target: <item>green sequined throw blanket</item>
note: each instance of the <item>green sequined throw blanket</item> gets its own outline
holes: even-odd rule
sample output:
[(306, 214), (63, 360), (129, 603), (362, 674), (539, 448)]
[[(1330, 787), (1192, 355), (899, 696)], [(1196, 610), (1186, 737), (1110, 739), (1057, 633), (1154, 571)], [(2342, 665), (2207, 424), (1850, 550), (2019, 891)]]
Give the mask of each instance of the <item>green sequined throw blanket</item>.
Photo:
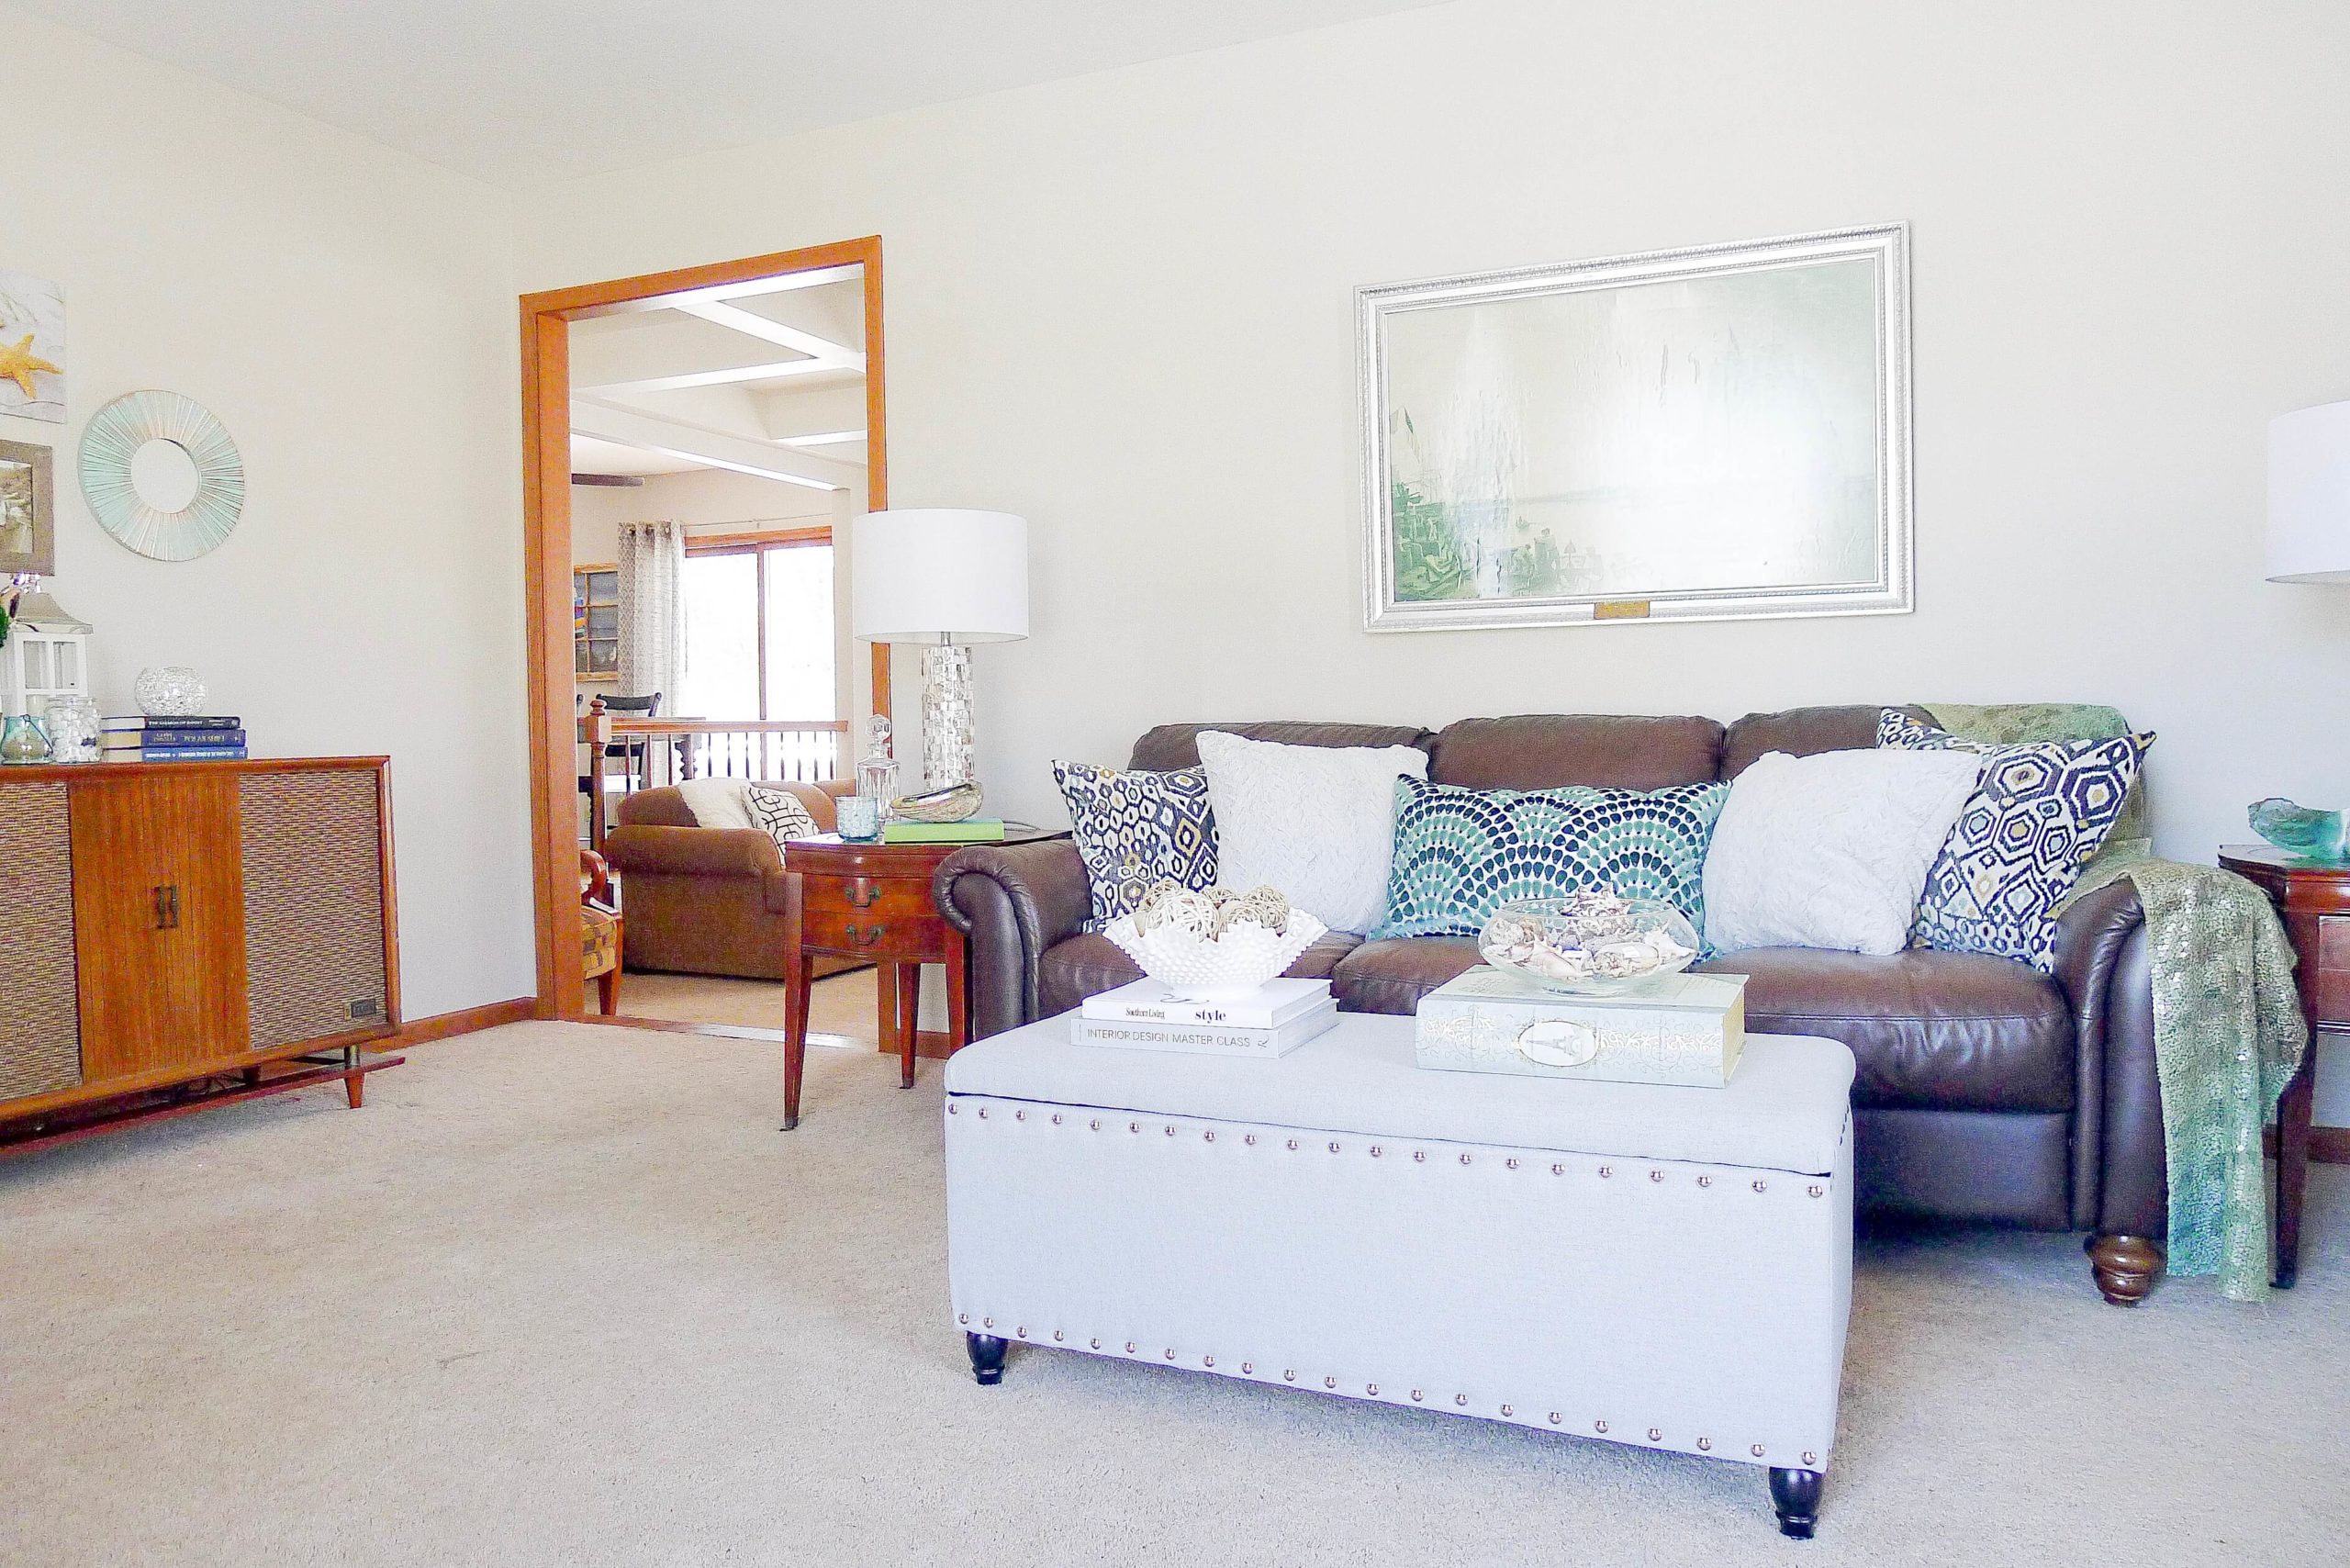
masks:
[[(2270, 1290), (2271, 1231), (2262, 1143), (2265, 1123), (2300, 1061), (2309, 1036), (2291, 977), (2294, 957), (2269, 898), (2252, 883), (2218, 868), (2155, 860), (2143, 835), (2142, 790), (2135, 788), (2125, 812), (2066, 902), (2125, 876), (2132, 882), (2143, 910), (2149, 941), (2157, 1075), (2162, 1092), (2168, 1172), (2167, 1271), (2177, 1275), (2216, 1274), (2221, 1294), (2239, 1300), (2262, 1300)], [(2127, 732), (2120, 714), (2109, 708), (2065, 705), (1928, 706), (1939, 725), (1966, 738), (1999, 744), (2109, 736)]]

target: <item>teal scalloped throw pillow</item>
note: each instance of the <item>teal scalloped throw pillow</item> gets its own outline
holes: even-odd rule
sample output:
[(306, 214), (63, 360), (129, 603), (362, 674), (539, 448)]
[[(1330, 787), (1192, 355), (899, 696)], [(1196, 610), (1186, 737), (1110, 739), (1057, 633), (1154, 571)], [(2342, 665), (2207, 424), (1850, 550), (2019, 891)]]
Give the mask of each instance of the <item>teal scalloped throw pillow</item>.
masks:
[(1644, 791), (1578, 786), (1537, 791), (1480, 790), (1404, 778), (1397, 783), (1396, 833), (1385, 918), (1372, 938), (1476, 935), (1499, 903), (1511, 899), (1550, 897), (1596, 888), (1670, 902), (1703, 934), (1702, 875), (1706, 848), (1730, 787), (1722, 781)]

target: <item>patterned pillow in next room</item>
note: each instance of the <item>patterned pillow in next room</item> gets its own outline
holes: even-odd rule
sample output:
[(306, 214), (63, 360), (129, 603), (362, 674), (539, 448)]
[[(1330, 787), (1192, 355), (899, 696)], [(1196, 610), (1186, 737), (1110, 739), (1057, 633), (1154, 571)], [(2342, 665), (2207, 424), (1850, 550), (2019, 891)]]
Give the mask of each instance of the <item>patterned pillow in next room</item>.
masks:
[(1163, 772), (1112, 768), (1080, 763), (1055, 762), (1054, 774), (1071, 819), (1072, 836), (1089, 877), (1093, 931), (1134, 909), (1155, 883), (1166, 878), (1195, 890), (1214, 886), (1217, 871), (1217, 838), (1205, 773), (1198, 767)]
[(1887, 709), (1880, 716), (1880, 746), (1972, 751), (1985, 757), (1978, 781), (1929, 872), (1913, 931), (1913, 945), (1949, 951), (1986, 953), (2027, 962), (2044, 973), (2053, 969), (2056, 933), (2053, 912), (2113, 828), (2154, 734), (1997, 745), (1968, 741)]
[(781, 851), (790, 840), (814, 837), (823, 831), (794, 792), (777, 785), (746, 781), (742, 787), (740, 799), (753, 823), (769, 834)]
[(1477, 934), (1501, 902), (1605, 888), (1627, 897), (1649, 897), (1671, 902), (1703, 934), (1703, 868), (1708, 839), (1729, 793), (1728, 783), (1713, 782), (1645, 791), (1572, 786), (1540, 791), (1478, 790), (1405, 778), (1398, 780), (1395, 834), (1386, 916), (1373, 938)]

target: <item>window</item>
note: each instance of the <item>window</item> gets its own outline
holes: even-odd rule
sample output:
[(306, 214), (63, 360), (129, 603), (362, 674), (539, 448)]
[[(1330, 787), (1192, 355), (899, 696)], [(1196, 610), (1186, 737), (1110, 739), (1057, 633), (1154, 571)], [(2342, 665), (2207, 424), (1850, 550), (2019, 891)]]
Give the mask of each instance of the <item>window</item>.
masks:
[(834, 638), (834, 554), (829, 528), (743, 540), (712, 539), (689, 544), (683, 582), (687, 629), (687, 668), (676, 713), (679, 718), (830, 721), (838, 717)]

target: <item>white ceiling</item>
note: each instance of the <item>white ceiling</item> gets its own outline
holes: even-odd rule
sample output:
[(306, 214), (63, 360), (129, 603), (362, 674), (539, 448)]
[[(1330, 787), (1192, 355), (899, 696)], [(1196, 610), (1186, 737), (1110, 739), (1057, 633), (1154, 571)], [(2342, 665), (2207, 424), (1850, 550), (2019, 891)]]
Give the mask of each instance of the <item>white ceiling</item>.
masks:
[(27, 9), (463, 173), (508, 185), (626, 168), (922, 106), (1420, 6), (1432, 0), (15, 0)]

